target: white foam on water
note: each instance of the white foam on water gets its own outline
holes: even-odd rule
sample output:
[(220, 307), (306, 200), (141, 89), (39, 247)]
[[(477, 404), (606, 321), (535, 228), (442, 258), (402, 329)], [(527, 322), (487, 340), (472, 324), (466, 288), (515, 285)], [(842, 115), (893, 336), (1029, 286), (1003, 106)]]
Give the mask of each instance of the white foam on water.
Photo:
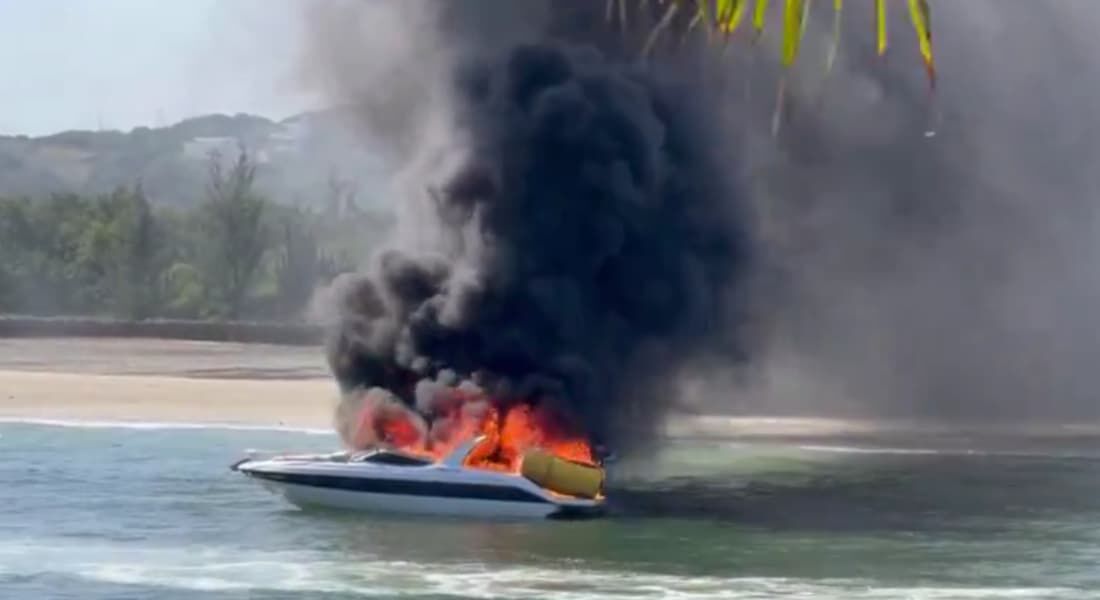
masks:
[(1066, 451), (1058, 451), (1042, 452), (1023, 450), (958, 449), (907, 448), (885, 447), (863, 447), (832, 445), (799, 445), (794, 448), (807, 452), (838, 454), (865, 455), (890, 455), (913, 456), (931, 455), (936, 456), (967, 456), (1021, 458), (1093, 459), (1100, 458), (1095, 454)]
[(131, 546), (44, 546), (31, 541), (26, 544), (8, 542), (0, 546), (0, 575), (28, 576), (58, 574), (103, 583), (202, 591), (263, 591), (301, 593), (338, 593), (368, 598), (407, 595), (433, 595), (471, 598), (534, 597), (555, 600), (587, 600), (612, 596), (626, 598), (667, 598), (686, 600), (797, 598), (861, 600), (1016, 600), (1100, 600), (1100, 592), (1065, 587), (915, 587), (881, 586), (870, 580), (763, 577), (703, 577), (577, 568), (576, 563), (563, 563), (539, 567), (514, 565), (438, 564), (353, 557), (337, 561), (329, 555), (305, 552), (236, 552), (206, 548), (154, 549)]
[(798, 445), (797, 448), (804, 451), (813, 452), (848, 454), (891, 455), (930, 455), (953, 454), (973, 454), (977, 451), (969, 450), (942, 450), (922, 448), (863, 447), (821, 445)]
[(352, 566), (331, 562), (289, 564), (279, 562), (260, 561), (207, 567), (165, 568), (141, 564), (106, 565), (79, 573), (84, 578), (118, 584), (145, 585), (206, 591), (259, 590), (305, 593), (338, 593), (372, 597), (388, 597), (405, 594), (450, 596), (483, 599), (506, 597), (535, 597), (550, 600), (587, 600), (611, 596), (627, 598), (672, 598), (686, 600), (789, 598), (880, 600), (900, 598), (918, 600), (1025, 599), (1048, 600), (1100, 598), (1097, 594), (1069, 588), (1014, 587), (1010, 588), (966, 587), (878, 587), (871, 581), (736, 577), (687, 577), (631, 572), (610, 572), (522, 567), (495, 568), (379, 561)]
[(167, 430), (218, 430), (301, 433), (311, 435), (335, 435), (332, 429), (296, 427), (277, 425), (258, 425), (227, 423), (134, 421), (114, 420), (47, 419), (41, 418), (0, 417), (0, 424), (29, 425), (48, 427), (90, 429)]

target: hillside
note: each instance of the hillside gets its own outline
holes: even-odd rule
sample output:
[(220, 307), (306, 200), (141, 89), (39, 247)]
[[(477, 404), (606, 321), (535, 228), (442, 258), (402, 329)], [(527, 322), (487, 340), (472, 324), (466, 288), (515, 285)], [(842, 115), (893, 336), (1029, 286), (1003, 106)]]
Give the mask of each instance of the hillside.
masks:
[(241, 146), (247, 149), (259, 165), (259, 186), (277, 201), (287, 203), (317, 202), (321, 197), (353, 197), (362, 208), (375, 201), (378, 159), (351, 135), (352, 121), (333, 111), (318, 113), (306, 113), (278, 122), (252, 115), (206, 115), (161, 128), (138, 127), (130, 131), (69, 131), (42, 137), (0, 136), (0, 197), (23, 196), (37, 197), (67, 193), (95, 194), (141, 181), (150, 199), (157, 204), (184, 207), (196, 204), (201, 199), (210, 152), (234, 155)]

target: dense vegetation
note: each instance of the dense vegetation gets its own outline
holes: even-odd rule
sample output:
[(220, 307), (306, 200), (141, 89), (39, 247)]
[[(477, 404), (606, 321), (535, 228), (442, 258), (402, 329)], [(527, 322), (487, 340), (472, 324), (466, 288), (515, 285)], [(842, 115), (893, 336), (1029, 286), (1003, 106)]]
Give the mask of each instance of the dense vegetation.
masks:
[[(340, 272), (354, 268), (354, 257), (362, 256), (385, 225), (379, 216), (357, 210), (353, 203), (327, 197), (306, 205), (325, 207), (321, 210), (274, 204), (255, 186), (256, 166), (243, 151), (234, 162), (214, 155), (209, 162), (205, 188), (192, 190), (198, 199), (193, 208), (171, 209), (152, 202), (139, 182), (102, 195), (53, 194), (47, 197), (0, 198), (0, 312), (37, 316), (86, 315), (134, 318), (297, 320), (302, 317), (315, 289)], [(340, 195), (340, 189), (322, 190), (324, 196)]]
[(128, 132), (109, 130), (64, 132), (40, 137), (0, 135), (0, 197), (27, 196), (40, 199), (55, 194), (106, 195), (139, 179), (154, 206), (171, 206), (181, 210), (192, 210), (203, 199), (200, 191), (207, 178), (206, 157), (211, 150), (231, 154), (239, 144), (248, 148), (257, 168), (256, 181), (270, 201), (286, 204), (313, 200), (334, 179), (356, 190), (363, 201), (383, 178), (380, 152), (350, 135), (354, 116), (346, 111), (329, 110), (296, 115), (278, 122), (251, 115), (202, 115), (165, 127), (138, 127)]
[[(200, 117), (162, 129), (138, 128), (131, 132), (67, 132), (43, 138), (0, 137), (0, 196), (0, 229), (0, 314), (109, 316), (126, 319), (298, 319), (317, 288), (339, 272), (355, 268), (353, 257), (368, 256), (369, 245), (386, 225), (378, 214), (357, 210), (334, 180), (314, 198), (301, 198), (300, 188), (324, 187), (306, 157), (321, 158), (322, 170), (335, 168), (330, 158), (349, 154), (348, 146), (320, 144), (320, 131), (342, 131), (342, 122), (334, 112), (298, 116), (279, 124), (249, 115)], [(759, 39), (768, 21), (769, 0), (607, 0), (607, 16), (611, 20), (652, 22), (643, 55), (677, 26), (728, 41), (740, 29)], [(262, 174), (283, 197), (274, 199), (258, 191), (256, 163), (244, 153), (230, 165), (214, 156), (205, 173), (183, 149), (198, 138), (225, 139), (266, 148), (264, 162), (275, 162)], [(781, 37), (782, 63), (788, 67), (796, 60), (812, 2), (788, 0), (782, 3)], [(931, 83), (935, 81), (928, 0), (908, 0), (909, 14)], [(887, 47), (886, 1), (873, 0), (876, 48), (880, 55)], [(281, 147), (277, 141), (278, 134), (294, 122), (318, 131)], [(842, 0), (833, 0), (834, 38), (826, 68), (831, 67), (839, 41)], [(774, 123), (778, 125), (784, 86), (780, 86)], [(140, 178), (143, 183), (114, 187), (130, 178)], [(286, 207), (287, 195), (297, 200), (297, 208)]]

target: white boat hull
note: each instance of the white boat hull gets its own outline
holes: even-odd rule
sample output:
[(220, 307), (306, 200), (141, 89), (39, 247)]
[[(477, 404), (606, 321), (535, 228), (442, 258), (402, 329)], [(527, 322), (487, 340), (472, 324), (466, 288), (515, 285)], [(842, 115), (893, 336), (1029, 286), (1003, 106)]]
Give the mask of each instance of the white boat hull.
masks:
[(300, 507), (322, 507), (351, 510), (489, 518), (587, 517), (602, 514), (604, 498), (580, 498), (556, 494), (517, 474), (465, 467), (460, 462), (468, 448), (464, 448), (439, 463), (396, 461), (361, 460), (353, 456), (336, 455), (286, 457), (263, 460), (248, 459), (233, 465), (234, 469), (261, 483), (264, 487)]
[(282, 496), (290, 503), (303, 509), (316, 508), (328, 508), (357, 511), (415, 515), (432, 515), (480, 518), (533, 519), (549, 518), (562, 510), (555, 504), (464, 499), (363, 492), (321, 488), (309, 486), (265, 482), (265, 486), (272, 492)]

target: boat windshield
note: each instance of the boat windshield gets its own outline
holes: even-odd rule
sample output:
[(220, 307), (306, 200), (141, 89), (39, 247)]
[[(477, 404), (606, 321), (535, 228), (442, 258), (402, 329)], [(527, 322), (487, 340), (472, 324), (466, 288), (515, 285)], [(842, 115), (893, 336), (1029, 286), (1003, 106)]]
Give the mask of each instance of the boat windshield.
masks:
[(395, 452), (383, 450), (377, 450), (355, 456), (352, 460), (356, 462), (366, 462), (376, 464), (381, 464), (399, 466), (426, 466), (432, 463), (430, 460)]

